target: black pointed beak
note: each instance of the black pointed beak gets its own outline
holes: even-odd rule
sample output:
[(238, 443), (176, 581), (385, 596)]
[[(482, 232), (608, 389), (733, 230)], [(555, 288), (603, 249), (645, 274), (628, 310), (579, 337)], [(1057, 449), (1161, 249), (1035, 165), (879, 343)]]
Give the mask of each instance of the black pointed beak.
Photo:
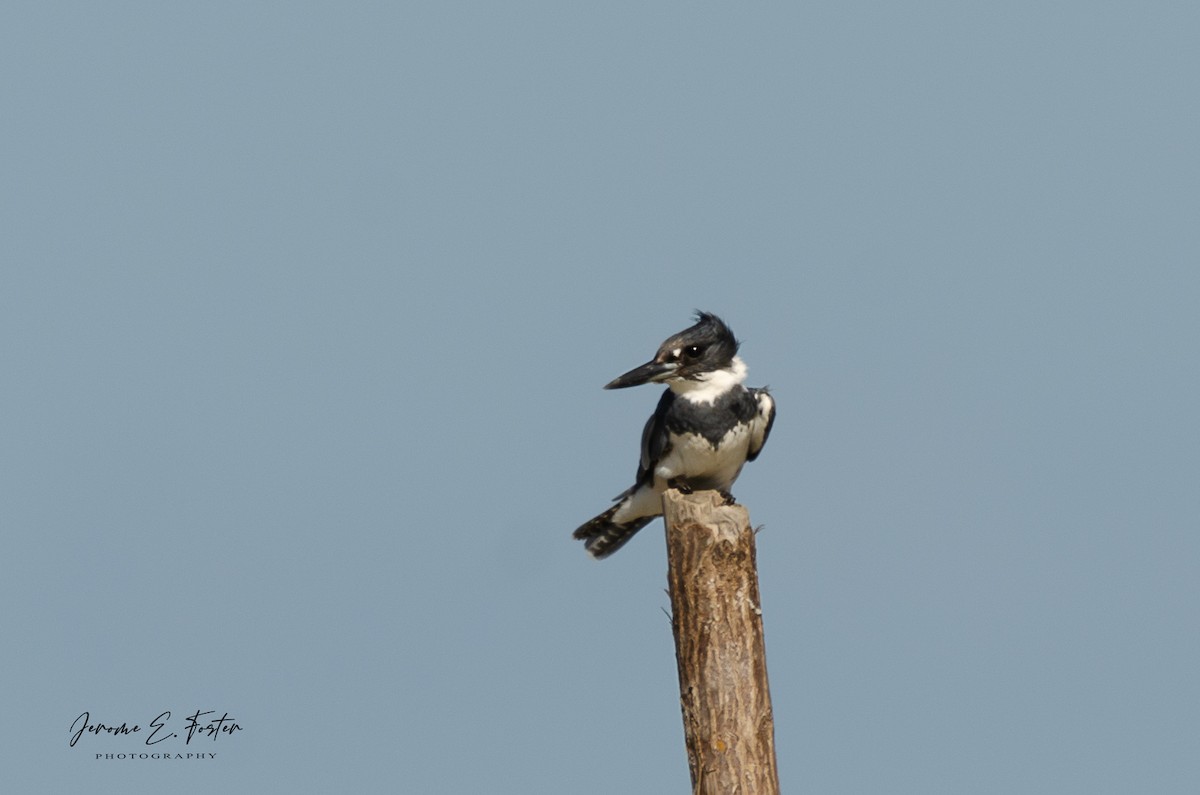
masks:
[(660, 363), (656, 361), (650, 361), (616, 378), (606, 385), (604, 389), (612, 389), (625, 388), (644, 384), (661, 382), (674, 373), (679, 365), (672, 363)]

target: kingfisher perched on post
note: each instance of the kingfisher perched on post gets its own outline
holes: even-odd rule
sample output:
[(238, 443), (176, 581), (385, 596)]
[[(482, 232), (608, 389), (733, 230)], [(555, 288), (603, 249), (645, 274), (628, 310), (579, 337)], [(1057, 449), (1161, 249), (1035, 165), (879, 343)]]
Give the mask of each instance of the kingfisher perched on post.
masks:
[(697, 312), (697, 323), (665, 340), (652, 360), (612, 380), (605, 389), (618, 389), (649, 383), (665, 383), (668, 387), (643, 429), (640, 460), (634, 485), (617, 497), (615, 505), (579, 527), (574, 533), (592, 557), (600, 560), (612, 554), (655, 517), (662, 514), (662, 494), (668, 487), (685, 491), (708, 489), (720, 491), (729, 505), (735, 501), (729, 490), (746, 462), (756, 459), (766, 442), (775, 418), (775, 402), (766, 388), (747, 388), (742, 385), (748, 369), (737, 354), (740, 345), (727, 325), (712, 313)]

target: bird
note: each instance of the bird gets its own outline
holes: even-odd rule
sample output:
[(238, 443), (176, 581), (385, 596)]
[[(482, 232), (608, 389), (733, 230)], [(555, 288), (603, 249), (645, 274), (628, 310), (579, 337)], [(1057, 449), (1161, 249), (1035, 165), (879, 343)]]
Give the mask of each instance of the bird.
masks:
[(695, 324), (663, 341), (652, 360), (613, 379), (604, 389), (620, 389), (646, 384), (663, 384), (667, 387), (643, 429), (639, 464), (634, 485), (616, 497), (613, 506), (578, 527), (573, 537), (584, 542), (586, 552), (596, 559), (604, 559), (626, 544), (637, 531), (662, 513), (662, 494), (670, 487), (688, 493), (694, 490), (718, 490), (728, 505), (735, 502), (730, 490), (746, 462), (757, 459), (769, 435), (775, 419), (775, 402), (767, 387), (749, 388), (743, 386), (748, 367), (738, 355), (740, 344), (727, 324), (713, 313), (696, 311)]

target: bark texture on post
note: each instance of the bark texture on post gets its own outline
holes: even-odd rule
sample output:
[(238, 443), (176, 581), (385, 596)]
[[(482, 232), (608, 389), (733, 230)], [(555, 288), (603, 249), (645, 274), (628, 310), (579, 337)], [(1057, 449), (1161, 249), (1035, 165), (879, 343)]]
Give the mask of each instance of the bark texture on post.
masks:
[(708, 795), (778, 795), (779, 789), (774, 743), (774, 729), (767, 674), (756, 563), (755, 538), (746, 509), (741, 505), (725, 506), (717, 492), (703, 491), (686, 496), (670, 488), (663, 496), (669, 567), (668, 575), (686, 744), (694, 793)]

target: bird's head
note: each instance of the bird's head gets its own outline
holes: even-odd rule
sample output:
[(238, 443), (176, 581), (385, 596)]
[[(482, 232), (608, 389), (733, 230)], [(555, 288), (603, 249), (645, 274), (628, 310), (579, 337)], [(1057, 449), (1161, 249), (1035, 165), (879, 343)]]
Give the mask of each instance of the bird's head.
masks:
[(728, 326), (718, 316), (705, 312), (697, 312), (697, 323), (665, 340), (652, 360), (618, 377), (606, 385), (606, 389), (624, 388), (649, 383), (666, 383), (701, 380), (708, 374), (733, 368), (739, 344)]

